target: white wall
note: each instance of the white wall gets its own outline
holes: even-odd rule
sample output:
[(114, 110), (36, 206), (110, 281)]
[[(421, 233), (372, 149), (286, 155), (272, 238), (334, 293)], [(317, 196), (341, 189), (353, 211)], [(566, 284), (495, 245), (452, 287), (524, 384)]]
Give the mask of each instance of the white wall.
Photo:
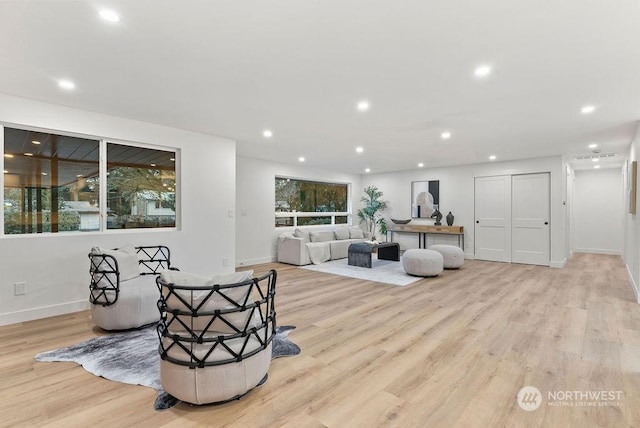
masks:
[[(88, 308), (89, 264), (87, 254), (92, 246), (117, 247), (130, 243), (136, 245), (164, 244), (170, 247), (174, 264), (184, 270), (203, 274), (232, 271), (235, 263), (235, 219), (227, 214), (235, 209), (235, 141), (227, 139), (48, 104), (0, 94), (0, 122), (48, 129), (175, 148), (179, 149), (179, 187), (181, 207), (181, 230), (127, 230), (121, 231), (21, 236), (6, 236), (0, 239), (0, 325), (66, 313)], [(27, 295), (14, 297), (14, 282), (27, 282)], [(228, 259), (228, 267), (222, 267), (222, 258)]]
[[(498, 175), (550, 172), (551, 184), (551, 267), (563, 267), (569, 254), (566, 245), (566, 208), (564, 196), (566, 195), (566, 169), (561, 156), (505, 162), (500, 162), (429, 169), (419, 169), (408, 171), (365, 175), (361, 186), (376, 185), (384, 194), (384, 199), (389, 200), (389, 209), (384, 213), (387, 218), (410, 219), (411, 197), (411, 181), (440, 180), (440, 210), (445, 217), (450, 210), (455, 217), (454, 225), (465, 226), (465, 257), (474, 259), (474, 177)], [(394, 236), (394, 241), (400, 242), (402, 248), (416, 248), (418, 244), (417, 237), (407, 234), (399, 235)], [(423, 222), (427, 224), (427, 220), (412, 220), (416, 223)], [(429, 237), (428, 245), (437, 242)]]
[[(294, 230), (291, 228), (275, 228), (274, 224), (275, 216), (275, 177), (279, 176), (320, 181), (344, 183), (350, 183), (352, 213), (361, 207), (359, 201), (363, 189), (359, 175), (348, 174), (340, 172), (309, 168), (301, 165), (289, 165), (242, 157), (237, 157), (237, 166), (236, 182), (237, 194), (236, 245), (236, 266), (250, 265), (275, 261), (277, 238), (281, 233)], [(320, 229), (327, 226), (313, 226), (314, 229)]]
[(566, 234), (565, 245), (568, 250), (570, 258), (573, 253), (573, 229), (572, 225), (573, 211), (573, 189), (575, 174), (575, 172), (571, 166), (565, 162), (565, 163), (563, 168), (566, 174), (566, 207), (565, 220)]
[[(624, 253), (623, 257), (626, 265), (628, 274), (636, 295), (637, 300), (640, 304), (640, 214), (640, 202), (637, 202), (636, 211), (638, 214), (633, 215), (628, 213), (628, 200), (627, 193), (628, 185), (627, 181), (629, 178), (626, 169), (624, 172), (625, 179), (624, 208)], [(639, 161), (640, 147), (640, 122), (639, 120), (635, 136), (632, 142), (629, 153), (628, 161)], [(638, 174), (638, 179), (636, 183), (636, 190), (640, 181), (640, 174)], [(639, 192), (637, 196), (640, 196)]]
[(573, 241), (572, 248), (574, 252), (580, 252), (621, 255), (623, 244), (623, 222), (621, 221), (624, 217), (623, 184), (623, 177), (620, 169), (576, 170), (573, 185), (573, 229), (572, 233)]

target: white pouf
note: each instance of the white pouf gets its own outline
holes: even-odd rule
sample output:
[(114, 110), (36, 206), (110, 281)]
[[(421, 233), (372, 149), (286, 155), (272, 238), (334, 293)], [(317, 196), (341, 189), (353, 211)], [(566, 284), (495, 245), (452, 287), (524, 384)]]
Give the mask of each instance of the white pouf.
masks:
[(464, 252), (460, 247), (452, 245), (432, 245), (428, 249), (439, 252), (443, 256), (445, 269), (455, 269), (459, 268), (463, 265), (464, 261)]
[(409, 249), (404, 252), (402, 259), (403, 267), (406, 273), (416, 276), (436, 276), (442, 273), (444, 264), (443, 256), (439, 252), (427, 249)]

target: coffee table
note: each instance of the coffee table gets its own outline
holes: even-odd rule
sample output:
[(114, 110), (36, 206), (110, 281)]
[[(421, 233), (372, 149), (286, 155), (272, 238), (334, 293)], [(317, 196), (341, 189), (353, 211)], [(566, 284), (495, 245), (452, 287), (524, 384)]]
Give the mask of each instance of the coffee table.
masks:
[(368, 268), (372, 268), (372, 253), (373, 249), (377, 249), (378, 257), (379, 260), (385, 260), (400, 261), (400, 247), (398, 243), (390, 243), (377, 243), (373, 244), (365, 243), (358, 243), (350, 244), (348, 251), (348, 265)]

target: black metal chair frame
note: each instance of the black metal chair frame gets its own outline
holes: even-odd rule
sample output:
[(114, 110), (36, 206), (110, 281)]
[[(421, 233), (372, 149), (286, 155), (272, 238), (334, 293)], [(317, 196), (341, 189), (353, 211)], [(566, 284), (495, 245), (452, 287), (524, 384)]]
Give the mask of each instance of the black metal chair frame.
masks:
[[(106, 254), (96, 254), (90, 253), (88, 256), (90, 260), (90, 303), (103, 306), (111, 306), (117, 302), (120, 291), (120, 274), (117, 261), (113, 256)], [(170, 256), (170, 249), (165, 246), (159, 245), (157, 246), (141, 246), (135, 247), (139, 258), (138, 263), (147, 270), (143, 271), (139, 275), (159, 275), (163, 269), (178, 270), (177, 268), (171, 267)], [(110, 275), (115, 275), (115, 281), (114, 281)]]
[[(161, 282), (159, 276), (156, 280), (161, 296), (158, 305), (161, 315), (157, 328), (158, 336), (160, 341), (159, 352), (162, 359), (178, 365), (187, 366), (192, 369), (221, 365), (239, 362), (267, 348), (275, 336), (276, 330), (275, 289), (277, 273), (274, 269), (261, 277), (233, 284), (193, 287), (188, 287), (173, 283), (167, 284)], [(198, 305), (194, 306), (180, 295), (179, 291), (209, 291)], [(181, 319), (185, 317), (206, 317), (210, 318), (203, 330), (196, 331)], [(251, 311), (244, 326), (240, 327), (227, 320), (225, 316), (245, 311)], [(212, 298), (216, 299), (220, 298), (233, 307), (228, 309), (202, 310)], [(220, 333), (208, 332), (215, 320), (220, 320), (231, 329), (233, 333)], [(217, 361), (205, 361), (219, 347), (223, 348), (233, 357)], [(167, 354), (173, 346), (178, 346), (189, 356), (189, 360), (176, 359)], [(248, 287), (241, 301), (237, 301), (228, 296), (227, 292), (242, 286)], [(202, 358), (198, 358), (191, 350), (193, 343), (211, 345)], [(239, 338), (244, 338), (240, 351), (236, 352), (224, 342)], [(172, 295), (184, 305), (186, 309), (167, 308), (167, 301)], [(246, 351), (251, 336), (259, 341), (260, 347), (251, 351)], [(261, 323), (256, 326), (250, 326), (257, 312)], [(171, 326), (179, 323), (179, 332), (171, 332)], [(172, 339), (168, 345), (163, 342), (163, 338)], [(250, 301), (250, 297), (258, 295), (259, 299)], [(163, 293), (163, 287), (169, 291)]]

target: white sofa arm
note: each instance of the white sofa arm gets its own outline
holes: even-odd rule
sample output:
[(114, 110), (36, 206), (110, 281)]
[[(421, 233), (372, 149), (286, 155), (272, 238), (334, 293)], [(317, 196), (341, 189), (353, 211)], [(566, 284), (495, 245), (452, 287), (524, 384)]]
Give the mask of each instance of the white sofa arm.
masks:
[(291, 234), (283, 234), (278, 238), (277, 251), (277, 258), (278, 262), (291, 264), (300, 266), (310, 264), (310, 261), (305, 239), (296, 237)]

